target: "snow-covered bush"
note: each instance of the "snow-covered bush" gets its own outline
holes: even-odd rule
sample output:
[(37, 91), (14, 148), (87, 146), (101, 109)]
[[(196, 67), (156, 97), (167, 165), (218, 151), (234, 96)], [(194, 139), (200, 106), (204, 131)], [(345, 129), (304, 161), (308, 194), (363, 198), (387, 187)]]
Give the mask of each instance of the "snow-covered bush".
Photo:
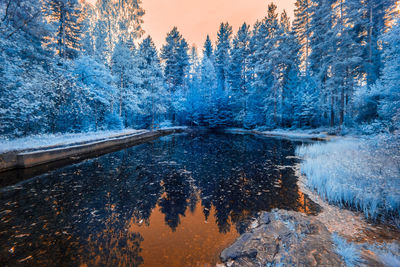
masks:
[(366, 216), (375, 219), (379, 217), (382, 219), (389, 218), (395, 219), (399, 217), (400, 209), (400, 138), (397, 136), (379, 135), (373, 137), (362, 139), (342, 139), (326, 143), (318, 143), (302, 146), (297, 149), (296, 153), (304, 159), (301, 165), (301, 172), (307, 176), (307, 183), (310, 188), (314, 189), (323, 197), (334, 204), (350, 206), (359, 210), (363, 211)]

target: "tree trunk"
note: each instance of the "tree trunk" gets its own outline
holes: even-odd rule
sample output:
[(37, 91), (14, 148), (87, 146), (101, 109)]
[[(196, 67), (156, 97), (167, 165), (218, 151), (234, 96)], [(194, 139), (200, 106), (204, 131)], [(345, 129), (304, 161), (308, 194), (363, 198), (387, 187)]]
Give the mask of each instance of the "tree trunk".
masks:
[(155, 130), (154, 129), (154, 119), (155, 115), (154, 106), (154, 98), (153, 85), (152, 87), (152, 97), (151, 95), (152, 103), (152, 118), (151, 127), (151, 131)]
[(344, 121), (344, 86), (342, 86), (341, 91), (340, 108), (340, 119), (339, 123), (341, 127), (342, 126)]
[(123, 94), (123, 88), (124, 84), (123, 83), (123, 69), (121, 70), (120, 83), (120, 95), (119, 112), (119, 116), (122, 117), (122, 110)]
[(334, 109), (334, 97), (332, 94), (331, 98), (331, 102), (330, 107), (331, 105), (330, 110), (331, 108), (330, 115), (330, 127), (334, 127), (334, 120), (335, 116)]

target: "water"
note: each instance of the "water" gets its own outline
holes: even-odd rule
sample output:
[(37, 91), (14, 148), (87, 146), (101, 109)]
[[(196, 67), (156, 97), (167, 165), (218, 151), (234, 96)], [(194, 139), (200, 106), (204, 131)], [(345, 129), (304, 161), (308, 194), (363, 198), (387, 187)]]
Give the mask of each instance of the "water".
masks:
[(205, 133), (170, 135), (161, 139), (48, 172), (13, 186), (0, 188), (0, 264), (4, 266), (27, 265), (118, 266), (212, 266), (219, 262), (219, 253), (233, 242), (251, 222), (258, 211), (276, 208), (294, 210), (311, 214), (317, 212), (318, 207), (301, 192), (296, 185), (297, 180), (291, 167), (297, 162), (293, 156), (297, 142), (244, 135)]

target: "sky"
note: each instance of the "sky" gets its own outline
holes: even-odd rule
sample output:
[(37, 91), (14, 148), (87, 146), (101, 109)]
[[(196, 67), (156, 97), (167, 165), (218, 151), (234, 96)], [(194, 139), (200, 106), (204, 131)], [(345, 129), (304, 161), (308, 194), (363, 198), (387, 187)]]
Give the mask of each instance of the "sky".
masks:
[[(239, 27), (245, 22), (251, 25), (255, 23), (257, 19), (261, 19), (267, 14), (267, 7), (271, 0), (142, 0), (142, 7), (146, 10), (143, 27), (146, 32), (144, 36), (151, 35), (159, 50), (165, 42), (166, 34), (176, 25), (190, 46), (194, 44), (201, 50), (201, 49), (208, 33), (215, 44), (218, 29), (221, 22), (229, 22), (233, 27), (234, 34), (236, 33)], [(275, 0), (274, 2), (278, 7), (280, 13), (284, 8), (292, 19), (295, 0)], [(89, 1), (94, 2), (97, 0), (90, 0)]]

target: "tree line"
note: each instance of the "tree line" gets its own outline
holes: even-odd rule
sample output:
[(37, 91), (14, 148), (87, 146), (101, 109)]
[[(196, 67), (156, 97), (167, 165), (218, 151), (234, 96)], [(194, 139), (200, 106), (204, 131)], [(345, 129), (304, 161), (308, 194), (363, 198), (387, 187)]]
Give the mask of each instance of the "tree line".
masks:
[(200, 53), (195, 46), (190, 46), (175, 26), (168, 34), (164, 46), (158, 51), (150, 36), (145, 37), (142, 27), (144, 11), (139, 0), (98, 0), (95, 6), (76, 0), (5, 0), (0, 3), (0, 135), (10, 137), (47, 133), (77, 132), (129, 128), (151, 128), (170, 125), (196, 125), (214, 128), (225, 127), (262, 128), (299, 128), (330, 127), (338, 130), (347, 127), (362, 127), (366, 129), (394, 131), (399, 128), (400, 114), (399, 24), (395, 0), (296, 0), (293, 23), (284, 10), (280, 15), (275, 4), (269, 4), (264, 18), (251, 25), (244, 23), (235, 34), (229, 23), (221, 23), (215, 44), (208, 35)]

